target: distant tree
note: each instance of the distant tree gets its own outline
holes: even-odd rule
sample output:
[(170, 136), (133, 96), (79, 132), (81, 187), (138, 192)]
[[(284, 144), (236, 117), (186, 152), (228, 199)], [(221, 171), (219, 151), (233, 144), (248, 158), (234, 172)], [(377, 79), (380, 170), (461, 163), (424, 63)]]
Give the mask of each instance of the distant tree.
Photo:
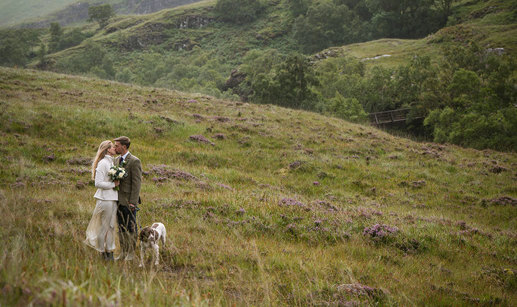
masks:
[(331, 99), (329, 103), (326, 108), (326, 112), (330, 114), (344, 119), (349, 121), (356, 122), (362, 122), (366, 121), (367, 117), (367, 113), (363, 109), (359, 101), (355, 98), (346, 98), (342, 96), (339, 92), (336, 92), (335, 97)]
[(358, 19), (354, 12), (349, 9), (347, 5), (343, 4), (337, 4), (330, 0), (320, 0), (315, 2), (310, 5), (305, 15), (301, 15), (296, 18), (293, 27), (293, 37), (297, 40), (302, 51), (308, 53), (312, 53), (321, 50), (330, 46), (340, 45), (351, 42), (355, 40), (355, 34), (358, 30)]
[(253, 91), (252, 100), (263, 103), (270, 103), (287, 107), (309, 109), (314, 109), (316, 100), (316, 95), (311, 87), (318, 83), (315, 77), (307, 57), (295, 53), (288, 56), (285, 60), (274, 66), (272, 71), (268, 73), (259, 74), (255, 79), (251, 86)]
[(25, 66), (29, 60), (35, 57), (37, 55), (31, 50), (40, 42), (39, 35), (41, 34), (41, 30), (33, 29), (5, 29), (0, 31), (0, 65), (9, 66)]
[(100, 28), (104, 28), (108, 23), (108, 20), (115, 15), (114, 11), (111, 5), (109, 4), (102, 4), (104, 5), (94, 6), (89, 6), (88, 11), (89, 21), (95, 21), (99, 23)]
[(129, 83), (132, 81), (133, 77), (133, 75), (131, 71), (128, 67), (126, 67), (121, 70), (117, 72), (114, 79), (120, 82)]
[(81, 30), (77, 28), (74, 29), (64, 34), (60, 42), (59, 49), (60, 50), (72, 47), (78, 45), (87, 38), (91, 36), (92, 34), (85, 33), (81, 32)]
[(60, 45), (63, 35), (63, 31), (59, 23), (55, 22), (54, 22), (50, 24), (50, 34), (49, 51), (52, 52), (56, 52), (56, 51), (60, 50)]
[(242, 24), (250, 22), (256, 19), (259, 13), (263, 10), (264, 6), (259, 0), (217, 0), (216, 4), (215, 9), (216, 14), (224, 21), (238, 24)]
[(289, 9), (293, 17), (297, 17), (300, 15), (305, 15), (307, 11), (309, 4), (309, 0), (288, 0)]
[(89, 73), (89, 72), (102, 78), (112, 78), (115, 74), (112, 60), (100, 44), (91, 41), (87, 41), (82, 49), (71, 57), (60, 59), (57, 63), (57, 67), (62, 71), (76, 73)]
[(435, 5), (439, 11), (442, 17), (442, 25), (445, 25), (447, 22), (447, 20), (451, 13), (451, 9), (452, 3), (457, 1), (459, 0), (435, 0)]
[(40, 43), (40, 46), (37, 54), (38, 58), (38, 65), (40, 66), (44, 66), (45, 64), (44, 58), (46, 54), (47, 50), (45, 45), (44, 43)]
[(417, 38), (439, 29), (441, 22), (441, 17), (434, 8), (435, 4), (435, 0), (404, 1), (394, 0), (369, 0), (365, 2), (373, 16), (370, 21), (370, 25), (373, 37)]
[(517, 107), (517, 90), (514, 85), (515, 81), (514, 73), (517, 69), (517, 64), (513, 58), (503, 55), (492, 54), (473, 43), (466, 48), (462, 46), (449, 47), (445, 51), (445, 62), (443, 66), (441, 78), (442, 90), (448, 94), (441, 98), (445, 106), (440, 106), (431, 110), (423, 123), (432, 130), (435, 142), (447, 142), (481, 149), (490, 148), (501, 150), (517, 150)]
[(23, 66), (27, 63), (27, 58), (26, 54), (27, 54), (26, 46), (19, 41), (13, 38), (2, 39), (2, 44), (0, 44), (0, 64), (7, 66)]

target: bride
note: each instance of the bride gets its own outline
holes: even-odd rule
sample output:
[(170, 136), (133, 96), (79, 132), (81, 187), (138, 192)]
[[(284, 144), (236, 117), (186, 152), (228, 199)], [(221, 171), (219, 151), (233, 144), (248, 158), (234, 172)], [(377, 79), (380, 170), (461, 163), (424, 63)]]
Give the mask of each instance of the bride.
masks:
[(115, 148), (112, 142), (108, 140), (102, 142), (99, 147), (96, 156), (92, 165), (92, 177), (95, 181), (95, 185), (98, 189), (95, 194), (96, 204), (93, 214), (86, 231), (86, 238), (84, 243), (100, 252), (103, 259), (108, 260), (113, 260), (113, 252), (115, 248), (115, 241), (116, 219), (118, 193), (113, 189), (119, 185), (119, 181), (111, 181), (108, 172), (113, 164), (113, 158), (116, 153)]

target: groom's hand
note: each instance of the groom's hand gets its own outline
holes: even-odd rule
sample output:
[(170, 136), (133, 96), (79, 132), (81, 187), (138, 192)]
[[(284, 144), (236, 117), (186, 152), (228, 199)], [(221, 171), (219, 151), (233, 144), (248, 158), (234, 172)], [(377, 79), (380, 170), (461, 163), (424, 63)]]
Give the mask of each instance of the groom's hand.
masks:
[(130, 210), (133, 212), (135, 212), (136, 208), (136, 206), (135, 205), (130, 203), (129, 206)]

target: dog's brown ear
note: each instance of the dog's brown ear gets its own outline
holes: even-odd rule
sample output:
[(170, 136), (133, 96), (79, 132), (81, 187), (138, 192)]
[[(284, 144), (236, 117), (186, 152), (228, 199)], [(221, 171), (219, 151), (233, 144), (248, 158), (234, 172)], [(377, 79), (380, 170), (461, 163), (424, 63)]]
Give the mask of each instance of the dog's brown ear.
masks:
[(139, 239), (142, 241), (147, 241), (148, 236), (150, 228), (146, 227), (144, 228), (140, 231)]

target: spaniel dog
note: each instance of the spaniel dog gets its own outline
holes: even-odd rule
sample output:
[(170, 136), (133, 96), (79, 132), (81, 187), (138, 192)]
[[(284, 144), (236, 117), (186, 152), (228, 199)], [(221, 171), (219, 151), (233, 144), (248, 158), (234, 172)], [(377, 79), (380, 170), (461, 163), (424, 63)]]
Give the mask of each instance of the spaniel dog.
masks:
[(164, 247), (166, 240), (166, 231), (165, 227), (162, 223), (156, 222), (149, 226), (142, 229), (139, 236), (141, 243), (140, 242), (141, 252), (140, 263), (139, 267), (144, 267), (144, 255), (146, 250), (152, 248), (154, 251), (154, 261), (155, 265), (159, 265), (159, 247), (158, 242), (161, 241)]

